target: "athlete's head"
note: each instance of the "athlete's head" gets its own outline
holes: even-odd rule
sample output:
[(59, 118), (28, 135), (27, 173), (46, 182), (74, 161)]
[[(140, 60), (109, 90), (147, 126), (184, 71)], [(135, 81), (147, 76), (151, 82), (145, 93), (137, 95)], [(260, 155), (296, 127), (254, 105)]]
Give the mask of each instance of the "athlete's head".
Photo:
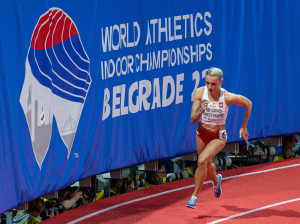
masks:
[(219, 78), (221, 81), (222, 79), (223, 73), (221, 69), (213, 67), (212, 67), (206, 71), (206, 75), (213, 76), (213, 77), (215, 76)]
[(206, 85), (208, 89), (211, 93), (218, 91), (219, 91), (221, 85), (223, 81), (223, 77), (222, 79), (223, 73), (221, 69), (212, 67), (206, 71), (205, 80), (206, 78)]

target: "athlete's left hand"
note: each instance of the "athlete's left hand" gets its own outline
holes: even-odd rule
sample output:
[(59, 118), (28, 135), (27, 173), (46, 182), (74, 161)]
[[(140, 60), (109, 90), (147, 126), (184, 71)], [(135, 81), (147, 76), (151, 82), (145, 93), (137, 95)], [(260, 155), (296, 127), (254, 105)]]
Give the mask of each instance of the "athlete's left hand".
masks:
[(240, 139), (243, 135), (243, 137), (248, 144), (248, 138), (249, 134), (247, 128), (242, 128), (244, 127), (240, 128), (240, 133), (239, 131), (240, 135)]

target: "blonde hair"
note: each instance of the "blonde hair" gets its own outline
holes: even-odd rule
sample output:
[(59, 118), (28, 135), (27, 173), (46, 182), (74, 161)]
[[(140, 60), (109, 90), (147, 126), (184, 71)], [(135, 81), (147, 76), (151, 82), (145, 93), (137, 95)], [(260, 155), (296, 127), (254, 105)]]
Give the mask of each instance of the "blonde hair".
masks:
[(222, 70), (218, 68), (213, 67), (209, 68), (206, 72), (206, 75), (215, 76), (216, 76), (221, 80), (222, 80), (223, 74)]

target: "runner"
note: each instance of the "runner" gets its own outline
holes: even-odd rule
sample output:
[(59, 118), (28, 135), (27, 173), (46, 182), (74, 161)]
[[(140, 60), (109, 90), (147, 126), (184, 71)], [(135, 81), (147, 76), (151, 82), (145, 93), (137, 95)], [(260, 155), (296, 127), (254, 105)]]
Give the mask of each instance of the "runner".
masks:
[(248, 141), (248, 135), (247, 124), (251, 114), (252, 104), (250, 100), (243, 96), (230, 93), (221, 87), (223, 80), (223, 73), (221, 69), (217, 68), (211, 68), (207, 70), (205, 78), (206, 80), (206, 85), (195, 90), (194, 95), (191, 113), (191, 120), (193, 124), (199, 121), (196, 134), (196, 144), (198, 156), (198, 167), (195, 173), (195, 187), (191, 198), (186, 205), (187, 207), (196, 208), (199, 193), (205, 180), (208, 175), (212, 181), (215, 197), (220, 197), (222, 192), (220, 185), (222, 178), (221, 174), (216, 175), (216, 168), (212, 160), (213, 157), (223, 149), (227, 141), (227, 135), (225, 127), (225, 124), (229, 106), (234, 104), (235, 105), (245, 107), (245, 111), (244, 120), (239, 132), (240, 138), (243, 137), (247, 143)]

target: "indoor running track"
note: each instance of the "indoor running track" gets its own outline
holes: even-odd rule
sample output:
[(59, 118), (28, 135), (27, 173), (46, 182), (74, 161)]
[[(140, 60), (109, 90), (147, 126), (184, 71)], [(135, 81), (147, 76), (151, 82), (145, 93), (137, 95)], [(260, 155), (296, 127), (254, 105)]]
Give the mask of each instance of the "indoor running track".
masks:
[(194, 185), (194, 178), (190, 178), (176, 181), (149, 188), (104, 199), (91, 203), (58, 215), (43, 222), (46, 223), (86, 223), (90, 224), (97, 223), (113, 224), (117, 223), (136, 224), (152, 224), (169, 223), (173, 224), (226, 223), (250, 224), (259, 223), (300, 223), (300, 158), (283, 161), (263, 164), (232, 170), (218, 172), (223, 175), (222, 188), (223, 192), (220, 198), (215, 198), (213, 192), (211, 181), (206, 181), (199, 196), (198, 204), (196, 209), (192, 209), (185, 206), (192, 193)]

